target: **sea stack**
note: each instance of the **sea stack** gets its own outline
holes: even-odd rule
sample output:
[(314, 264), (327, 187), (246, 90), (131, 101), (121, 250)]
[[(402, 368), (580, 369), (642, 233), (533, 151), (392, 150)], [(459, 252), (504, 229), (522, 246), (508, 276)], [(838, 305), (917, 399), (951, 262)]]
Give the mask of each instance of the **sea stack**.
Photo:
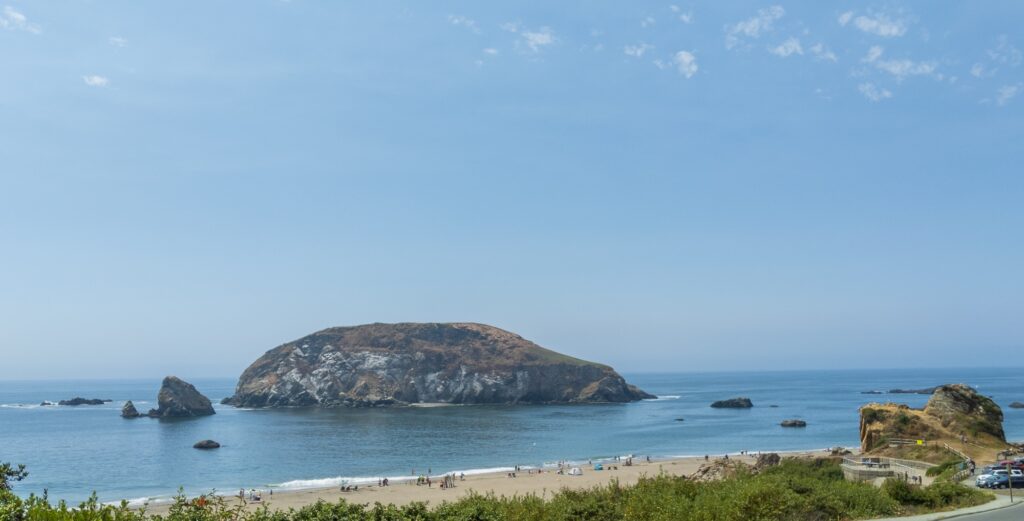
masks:
[(181, 417), (191, 417), (213, 415), (215, 412), (209, 399), (198, 392), (194, 386), (174, 376), (166, 376), (163, 381), (158, 396), (158, 408), (149, 410), (148, 416), (160, 418)]
[(377, 323), (366, 325), (326, 329), (269, 350), (245, 370), (238, 381), (235, 394), (222, 403), (247, 407), (275, 407), (284, 406), (359, 407), (433, 403), (468, 404), (517, 404), (627, 402), (655, 397), (628, 383), (610, 367), (578, 359), (546, 349), (515, 334), (492, 326), (473, 323)]
[(121, 416), (127, 419), (131, 419), (140, 417), (140, 414), (135, 407), (132, 401), (128, 400), (124, 405), (122, 409)]

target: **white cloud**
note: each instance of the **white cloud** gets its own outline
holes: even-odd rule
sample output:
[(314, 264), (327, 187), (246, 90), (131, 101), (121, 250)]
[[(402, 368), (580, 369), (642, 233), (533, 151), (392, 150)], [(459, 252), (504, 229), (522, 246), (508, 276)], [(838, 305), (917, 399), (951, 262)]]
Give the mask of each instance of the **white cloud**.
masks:
[(997, 105), (1002, 106), (1006, 105), (1013, 97), (1019, 94), (1024, 84), (1019, 83), (1014, 85), (1005, 85), (1000, 87), (997, 91), (996, 101)]
[(493, 56), (499, 54), (498, 50), (494, 48), (486, 48), (481, 51), (485, 54), (491, 55)]
[(557, 41), (556, 37), (549, 27), (543, 27), (536, 31), (532, 31), (524, 29), (520, 32), (523, 42), (532, 52), (536, 53), (541, 51), (543, 47), (549, 46)]
[(463, 27), (479, 35), (481, 31), (478, 26), (476, 21), (467, 17), (458, 15), (448, 15), (448, 21), (453, 25)]
[(854, 15), (853, 11), (848, 11), (841, 14), (838, 19), (839, 24), (844, 27), (850, 22)]
[(124, 47), (127, 45), (127, 41), (125, 38), (117, 36), (113, 36), (108, 39), (109, 44), (119, 47)]
[(103, 76), (95, 75), (87, 75), (82, 77), (85, 84), (91, 87), (106, 87), (109, 83), (109, 79)]
[(810, 48), (811, 53), (814, 55), (815, 59), (836, 62), (838, 61), (836, 54), (823, 44), (819, 42)]
[(878, 87), (872, 83), (863, 83), (858, 86), (858, 90), (868, 99), (873, 102), (877, 102), (892, 97), (892, 93), (886, 89)]
[(673, 58), (673, 61), (679, 73), (688, 79), (693, 77), (698, 72), (698, 66), (696, 58), (691, 52), (685, 51), (678, 51)]
[(650, 16), (646, 16), (641, 22), (641, 27), (646, 28), (655, 25), (656, 21), (655, 18), (654, 18)]
[(862, 61), (868, 63), (872, 63), (876, 61), (880, 57), (881, 57), (884, 51), (884, 48), (876, 45), (869, 48), (868, 52)]
[(5, 6), (0, 16), (0, 28), (14, 30), (20, 30), (35, 34), (40, 34), (42, 29), (36, 24), (30, 23), (25, 15), (9, 6)]
[(777, 5), (757, 11), (757, 15), (749, 19), (738, 22), (734, 25), (726, 26), (726, 48), (730, 49), (736, 46), (742, 42), (742, 37), (753, 38), (758, 38), (762, 33), (771, 31), (775, 22), (783, 17), (785, 13), (784, 7)]
[(975, 77), (980, 78), (986, 75), (986, 71), (984, 65), (980, 63), (976, 63), (972, 65), (970, 70), (970, 74)]
[[(902, 36), (906, 33), (907, 27), (906, 22), (901, 19), (894, 19), (883, 13), (870, 13), (867, 15), (860, 15), (853, 19), (853, 26), (864, 32), (884, 37), (893, 37)], [(845, 13), (840, 18), (841, 25), (846, 25), (843, 21), (845, 16), (847, 24), (850, 18), (846, 15), (852, 16), (852, 12), (849, 13)]]
[(790, 37), (780, 45), (769, 49), (771, 53), (781, 57), (787, 57), (794, 54), (801, 55), (803, 54), (803, 50), (798, 38)]
[(636, 58), (641, 58), (648, 51), (654, 49), (654, 46), (641, 42), (640, 44), (634, 45), (629, 45), (625, 46), (624, 51), (625, 54)]

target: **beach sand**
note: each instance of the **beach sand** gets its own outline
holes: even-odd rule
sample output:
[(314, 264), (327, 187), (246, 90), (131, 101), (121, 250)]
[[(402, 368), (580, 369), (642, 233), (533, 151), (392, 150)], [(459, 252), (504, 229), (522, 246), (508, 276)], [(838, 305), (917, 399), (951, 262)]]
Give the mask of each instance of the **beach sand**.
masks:
[[(535, 495), (547, 499), (561, 489), (585, 489), (607, 484), (616, 479), (623, 485), (635, 484), (641, 477), (652, 477), (662, 474), (680, 476), (693, 474), (705, 462), (703, 457), (654, 460), (649, 464), (635, 457), (633, 466), (624, 466), (625, 461), (605, 463), (605, 468), (614, 467), (618, 469), (595, 471), (590, 465), (581, 465), (582, 476), (561, 475), (545, 469), (543, 473), (520, 471), (515, 478), (507, 478), (507, 471), (466, 476), (464, 481), (456, 479), (454, 488), (442, 489), (437, 482), (441, 476), (434, 476), (434, 486), (417, 485), (413, 482), (392, 483), (389, 487), (360, 486), (358, 491), (342, 492), (337, 487), (274, 492), (272, 497), (264, 491), (262, 502), (247, 502), (246, 507), (254, 510), (265, 503), (271, 510), (297, 508), (322, 500), (333, 503), (342, 498), (351, 503), (377, 503), (402, 505), (414, 502), (423, 502), (435, 505), (445, 501), (455, 501), (474, 492), (480, 494), (492, 493), (498, 496)], [(815, 451), (784, 453), (784, 457), (828, 456), (828, 451)], [(170, 506), (166, 504), (147, 505), (146, 512), (156, 514), (165, 514)], [(752, 455), (729, 455), (730, 459), (752, 464), (757, 458)], [(234, 496), (226, 498), (231, 506), (237, 505), (240, 500)]]

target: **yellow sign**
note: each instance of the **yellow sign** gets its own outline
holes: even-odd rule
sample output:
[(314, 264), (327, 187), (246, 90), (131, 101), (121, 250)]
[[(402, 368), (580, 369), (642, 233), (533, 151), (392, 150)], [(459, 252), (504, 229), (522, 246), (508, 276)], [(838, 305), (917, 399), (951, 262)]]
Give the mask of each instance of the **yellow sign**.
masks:
[(916, 440), (917, 445), (924, 445), (924, 440)]

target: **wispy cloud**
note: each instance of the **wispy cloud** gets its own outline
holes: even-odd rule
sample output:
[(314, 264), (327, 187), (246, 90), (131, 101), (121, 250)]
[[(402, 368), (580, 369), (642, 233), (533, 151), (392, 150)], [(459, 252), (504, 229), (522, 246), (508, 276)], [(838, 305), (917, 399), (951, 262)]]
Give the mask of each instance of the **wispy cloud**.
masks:
[(762, 34), (772, 30), (775, 22), (782, 18), (785, 14), (785, 10), (782, 6), (777, 5), (759, 10), (756, 16), (725, 27), (726, 37), (725, 43), (727, 48), (731, 49), (742, 43), (744, 38), (749, 38), (754, 39), (759, 38)]
[[(882, 59), (884, 52), (884, 48), (876, 45), (870, 48), (865, 56), (861, 61), (865, 63), (872, 64), (874, 67), (895, 77), (898, 83), (911, 76), (930, 76), (936, 73), (937, 66), (935, 62), (926, 61), (918, 62), (908, 59)], [(936, 75), (940, 80), (942, 75)]]
[(530, 52), (538, 53), (545, 47), (552, 45), (558, 41), (556, 36), (550, 27), (544, 26), (537, 30), (531, 30), (522, 26), (517, 22), (507, 22), (500, 25), (500, 28), (505, 31), (518, 34), (520, 37), (516, 42), (516, 48), (526, 47)]
[(1020, 83), (1013, 85), (1006, 85), (1002, 86), (997, 90), (996, 101), (997, 105), (1002, 106), (1006, 105), (1010, 100), (1019, 94), (1024, 84)]
[(819, 42), (811, 47), (810, 50), (815, 59), (825, 61), (838, 62), (838, 56), (823, 44)]
[(775, 47), (768, 49), (771, 53), (781, 57), (788, 57), (794, 54), (799, 55), (803, 55), (803, 49), (798, 39), (794, 37), (790, 37), (781, 44)]
[(645, 28), (650, 27), (656, 24), (656, 19), (650, 16), (648, 16), (641, 20), (641, 27)]
[(542, 27), (537, 31), (523, 30), (520, 34), (526, 46), (534, 53), (540, 52), (545, 47), (554, 44), (557, 40), (552, 30), (548, 27)]
[(485, 54), (493, 56), (498, 55), (499, 53), (498, 49), (494, 48), (485, 48), (481, 51)]
[(642, 58), (646, 52), (654, 49), (654, 46), (646, 43), (642, 42), (636, 45), (628, 45), (624, 47), (624, 53), (629, 56), (637, 58)]
[(903, 36), (907, 30), (907, 22), (900, 18), (894, 18), (884, 13), (878, 13), (870, 12), (863, 15), (855, 16), (854, 11), (848, 11), (841, 14), (838, 19), (838, 23), (844, 27), (852, 23), (852, 26), (863, 32), (883, 37), (894, 37)]
[(693, 77), (698, 72), (698, 66), (696, 56), (688, 51), (678, 51), (673, 58), (673, 61), (679, 73), (688, 79)]
[(691, 24), (694, 20), (694, 16), (692, 11), (682, 11), (682, 9), (676, 5), (670, 5), (670, 9), (678, 18), (682, 22), (686, 24)]
[(862, 83), (858, 86), (858, 90), (868, 99), (873, 102), (877, 102), (892, 97), (892, 93), (888, 90), (877, 86), (873, 83), (868, 82), (866, 83)]
[(459, 15), (449, 15), (448, 18), (449, 23), (456, 26), (462, 27), (476, 34), (480, 34), (481, 31), (476, 21), (467, 17)]
[(87, 75), (82, 77), (85, 84), (91, 87), (107, 87), (109, 84), (109, 79), (103, 76), (97, 75)]
[(30, 23), (25, 15), (10, 6), (5, 6), (0, 14), (0, 28), (12, 30), (19, 30), (28, 32), (34, 34), (41, 34), (41, 28), (36, 24)]
[(1000, 35), (997, 39), (996, 46), (986, 51), (991, 60), (997, 63), (1013, 66), (1017, 66), (1021, 64), (1022, 60), (1022, 55), (1021, 51), (1011, 44), (1007, 35)]
[(109, 44), (119, 47), (124, 47), (127, 45), (127, 41), (125, 38), (117, 36), (113, 36), (108, 39)]

